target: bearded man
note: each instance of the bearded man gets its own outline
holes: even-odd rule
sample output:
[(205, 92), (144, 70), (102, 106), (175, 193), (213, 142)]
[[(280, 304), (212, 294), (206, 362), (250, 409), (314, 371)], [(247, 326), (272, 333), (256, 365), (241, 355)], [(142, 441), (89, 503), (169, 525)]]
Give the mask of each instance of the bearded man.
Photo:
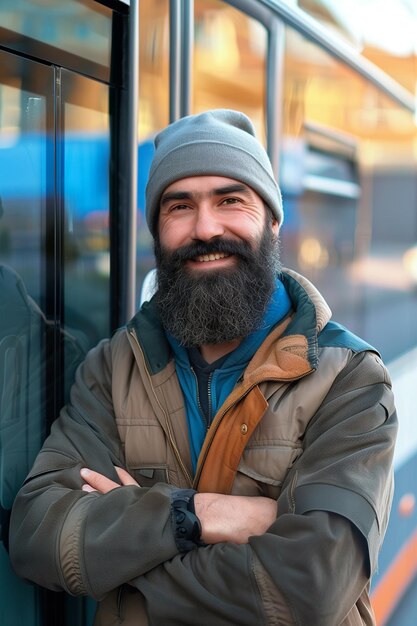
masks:
[(251, 120), (237, 111), (216, 110), (178, 120), (158, 134), (147, 189), (147, 222), (155, 240), (158, 282), (157, 292), (126, 327), (91, 351), (78, 370), (69, 405), (63, 409), (13, 507), (11, 556), (17, 572), (39, 584), (99, 599), (96, 625), (220, 626), (239, 625), (369, 626), (375, 623), (369, 599), (369, 584), (387, 524), (392, 495), (392, 456), (396, 430), (396, 417), (389, 377), (375, 349), (333, 321), (324, 299), (306, 279), (279, 266), (278, 235), (283, 218), (282, 201), (266, 152), (256, 138)]

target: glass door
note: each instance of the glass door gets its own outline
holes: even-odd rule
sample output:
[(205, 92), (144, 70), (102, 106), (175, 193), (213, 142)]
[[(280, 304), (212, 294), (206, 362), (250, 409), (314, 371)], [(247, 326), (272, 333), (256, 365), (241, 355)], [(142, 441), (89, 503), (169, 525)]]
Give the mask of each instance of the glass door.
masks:
[(53, 68), (1, 51), (0, 56), (0, 500), (1, 526), (0, 561), (0, 623), (27, 626), (36, 626), (41, 623), (41, 600), (36, 588), (26, 584), (15, 576), (11, 569), (6, 552), (10, 509), (15, 495), (31, 466), (44, 438), (46, 406), (52, 390), (47, 388), (47, 381), (54, 381), (46, 373), (55, 367), (48, 359), (47, 344), (54, 325), (47, 318), (47, 252), (50, 247), (47, 233), (48, 213), (53, 212), (54, 193), (53, 182), (54, 104), (55, 77)]
[(15, 495), (29, 471), (53, 420), (66, 400), (75, 370), (88, 349), (110, 333), (110, 169), (111, 165), (109, 101), (112, 88), (105, 83), (56, 67), (35, 62), (1, 50), (0, 55), (0, 509), (1, 520), (0, 567), (0, 624), (18, 626), (80, 625), (90, 623), (95, 603), (45, 591), (25, 583), (13, 574), (7, 555), (7, 541), (10, 512)]

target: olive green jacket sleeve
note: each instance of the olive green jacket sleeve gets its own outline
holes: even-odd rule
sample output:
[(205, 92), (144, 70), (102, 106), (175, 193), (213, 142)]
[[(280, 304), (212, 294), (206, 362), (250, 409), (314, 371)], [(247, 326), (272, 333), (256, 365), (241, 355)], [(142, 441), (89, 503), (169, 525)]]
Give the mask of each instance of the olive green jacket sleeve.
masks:
[(86, 466), (119, 482), (113, 466), (124, 466), (123, 453), (114, 419), (111, 396), (111, 355), (109, 342), (104, 341), (91, 351), (77, 372), (75, 384), (71, 392), (71, 401), (53, 425), (51, 432), (15, 501), (11, 518), (10, 553), (13, 566), (20, 576), (55, 590), (63, 589), (73, 594), (87, 594), (96, 598), (178, 554), (173, 535), (170, 518), (172, 486), (160, 484), (148, 489), (128, 485), (104, 494), (82, 492), (81, 468)]
[[(220, 544), (198, 549), (170, 560), (131, 582), (141, 591), (145, 598), (150, 624), (169, 626), (195, 626), (197, 614), (199, 626), (291, 626), (295, 624), (305, 626), (338, 626), (352, 609), (368, 583), (365, 551), (360, 537), (346, 519), (326, 512), (315, 512), (304, 515), (295, 515), (276, 523), (270, 531), (261, 537), (252, 538), (249, 545)], [(284, 580), (293, 569), (303, 587), (290, 590)], [(355, 626), (371, 626), (372, 621), (352, 621)], [(259, 559), (268, 553), (268, 571)], [(301, 596), (303, 602), (298, 605)]]

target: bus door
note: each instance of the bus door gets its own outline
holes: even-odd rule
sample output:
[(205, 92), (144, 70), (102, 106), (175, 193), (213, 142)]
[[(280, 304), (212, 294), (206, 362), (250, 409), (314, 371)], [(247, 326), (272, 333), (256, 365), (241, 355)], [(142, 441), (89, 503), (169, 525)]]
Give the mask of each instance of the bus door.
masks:
[(24, 583), (13, 574), (6, 551), (10, 510), (16, 493), (33, 463), (45, 434), (45, 410), (50, 390), (46, 384), (48, 370), (54, 367), (47, 359), (48, 330), (54, 331), (45, 314), (46, 297), (46, 231), (47, 213), (53, 198), (54, 103), (55, 69), (4, 51), (0, 51), (0, 311), (0, 503), (1, 525), (0, 562), (0, 623), (7, 625), (35, 626), (43, 622), (40, 615), (41, 599), (35, 588)]
[(0, 624), (7, 626), (45, 626), (88, 623), (94, 610), (93, 603), (46, 591), (21, 580), (12, 572), (7, 553), (8, 529), (12, 503), (68, 393), (76, 368), (89, 348), (110, 333), (110, 184), (110, 125), (109, 104), (111, 87), (102, 82), (63, 68), (34, 61), (7, 51), (0, 51), (0, 514), (1, 532), (0, 555)]

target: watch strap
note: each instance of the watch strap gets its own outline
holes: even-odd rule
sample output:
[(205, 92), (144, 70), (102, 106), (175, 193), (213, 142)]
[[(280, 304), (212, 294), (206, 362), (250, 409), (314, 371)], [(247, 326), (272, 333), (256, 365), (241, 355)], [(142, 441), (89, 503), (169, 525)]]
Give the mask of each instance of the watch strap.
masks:
[(205, 545), (201, 540), (201, 532), (202, 530), (200, 521), (195, 513), (194, 500), (195, 490), (179, 490), (173, 493), (171, 508), (171, 515), (174, 537), (178, 548), (182, 553), (196, 548)]

